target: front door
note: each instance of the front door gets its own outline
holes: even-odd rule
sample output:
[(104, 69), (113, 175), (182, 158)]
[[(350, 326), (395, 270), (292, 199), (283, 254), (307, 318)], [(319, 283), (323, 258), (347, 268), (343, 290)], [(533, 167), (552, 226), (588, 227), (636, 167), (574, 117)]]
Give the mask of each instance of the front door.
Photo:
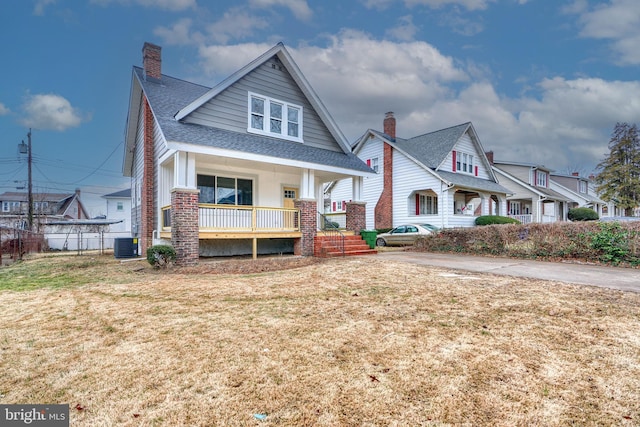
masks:
[(288, 187), (284, 187), (283, 190), (283, 206), (284, 208), (293, 209), (294, 207), (294, 201), (297, 197), (298, 188)]
[[(298, 189), (293, 187), (283, 187), (283, 207), (287, 209), (294, 209), (294, 200), (297, 199)], [(291, 228), (295, 227), (295, 217), (291, 215), (285, 214), (285, 224), (284, 224), (286, 228)]]

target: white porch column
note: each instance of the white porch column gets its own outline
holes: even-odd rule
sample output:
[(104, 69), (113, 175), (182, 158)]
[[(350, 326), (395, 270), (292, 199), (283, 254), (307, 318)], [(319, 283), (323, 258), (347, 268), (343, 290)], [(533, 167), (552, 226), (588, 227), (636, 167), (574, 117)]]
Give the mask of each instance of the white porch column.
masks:
[(195, 154), (186, 152), (179, 151), (174, 154), (174, 181), (173, 186), (174, 188), (193, 189), (197, 189), (196, 173)]
[(356, 202), (363, 201), (362, 197), (363, 193), (363, 177), (359, 176), (355, 176), (353, 177), (352, 178), (352, 201)]
[(311, 169), (303, 169), (301, 174), (300, 195), (300, 199), (312, 200), (316, 200), (315, 193), (315, 171)]
[(477, 193), (479, 194), (480, 202), (480, 214), (481, 216), (488, 215), (489, 213), (489, 205), (490, 199), (483, 193)]

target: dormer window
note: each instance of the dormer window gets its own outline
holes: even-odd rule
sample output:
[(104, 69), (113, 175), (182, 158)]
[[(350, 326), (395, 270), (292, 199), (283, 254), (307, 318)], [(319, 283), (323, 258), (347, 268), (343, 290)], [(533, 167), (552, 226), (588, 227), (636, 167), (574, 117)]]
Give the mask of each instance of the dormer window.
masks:
[(538, 187), (547, 188), (548, 178), (548, 174), (549, 173), (538, 170), (536, 172), (536, 186)]
[(581, 181), (583, 180), (579, 181), (579, 189), (580, 193), (586, 194), (588, 191), (588, 186), (586, 181)]
[(298, 142), (302, 142), (302, 107), (279, 100), (249, 92), (249, 105), (248, 132), (253, 133), (281, 138)]

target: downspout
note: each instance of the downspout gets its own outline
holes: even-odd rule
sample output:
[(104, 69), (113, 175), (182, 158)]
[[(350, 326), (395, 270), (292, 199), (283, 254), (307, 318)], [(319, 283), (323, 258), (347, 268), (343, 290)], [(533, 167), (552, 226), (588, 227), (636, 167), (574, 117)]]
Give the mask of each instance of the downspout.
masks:
[[(441, 218), (442, 228), (448, 228), (449, 223), (448, 222), (448, 217), (446, 214), (445, 209), (440, 209), (441, 213), (442, 219)], [(446, 188), (447, 200), (448, 201), (448, 195), (449, 195), (448, 191), (454, 187), (456, 185), (452, 184), (447, 184)], [(443, 195), (445, 194), (445, 190), (443, 190), (443, 187), (444, 181), (441, 180), (441, 188), (440, 192), (442, 196)], [(455, 213), (455, 209), (453, 209), (452, 212)], [(443, 207), (447, 205), (442, 204), (444, 205)], [(454, 202), (453, 199), (452, 202)], [(448, 205), (449, 203), (446, 204)]]

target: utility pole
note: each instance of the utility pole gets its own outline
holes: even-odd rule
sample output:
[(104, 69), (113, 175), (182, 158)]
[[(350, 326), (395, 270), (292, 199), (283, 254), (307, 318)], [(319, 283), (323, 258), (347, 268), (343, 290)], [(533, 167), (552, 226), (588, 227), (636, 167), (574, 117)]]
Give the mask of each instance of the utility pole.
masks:
[(31, 129), (29, 129), (28, 136), (28, 221), (29, 231), (33, 231), (33, 203), (32, 180), (32, 148), (31, 133)]
[(19, 144), (20, 153), (24, 154), (25, 152), (28, 156), (28, 223), (29, 231), (32, 231), (33, 225), (33, 204), (32, 181), (32, 149), (31, 132), (30, 128), (27, 137), (28, 135), (28, 144), (24, 144), (24, 139), (20, 145)]

